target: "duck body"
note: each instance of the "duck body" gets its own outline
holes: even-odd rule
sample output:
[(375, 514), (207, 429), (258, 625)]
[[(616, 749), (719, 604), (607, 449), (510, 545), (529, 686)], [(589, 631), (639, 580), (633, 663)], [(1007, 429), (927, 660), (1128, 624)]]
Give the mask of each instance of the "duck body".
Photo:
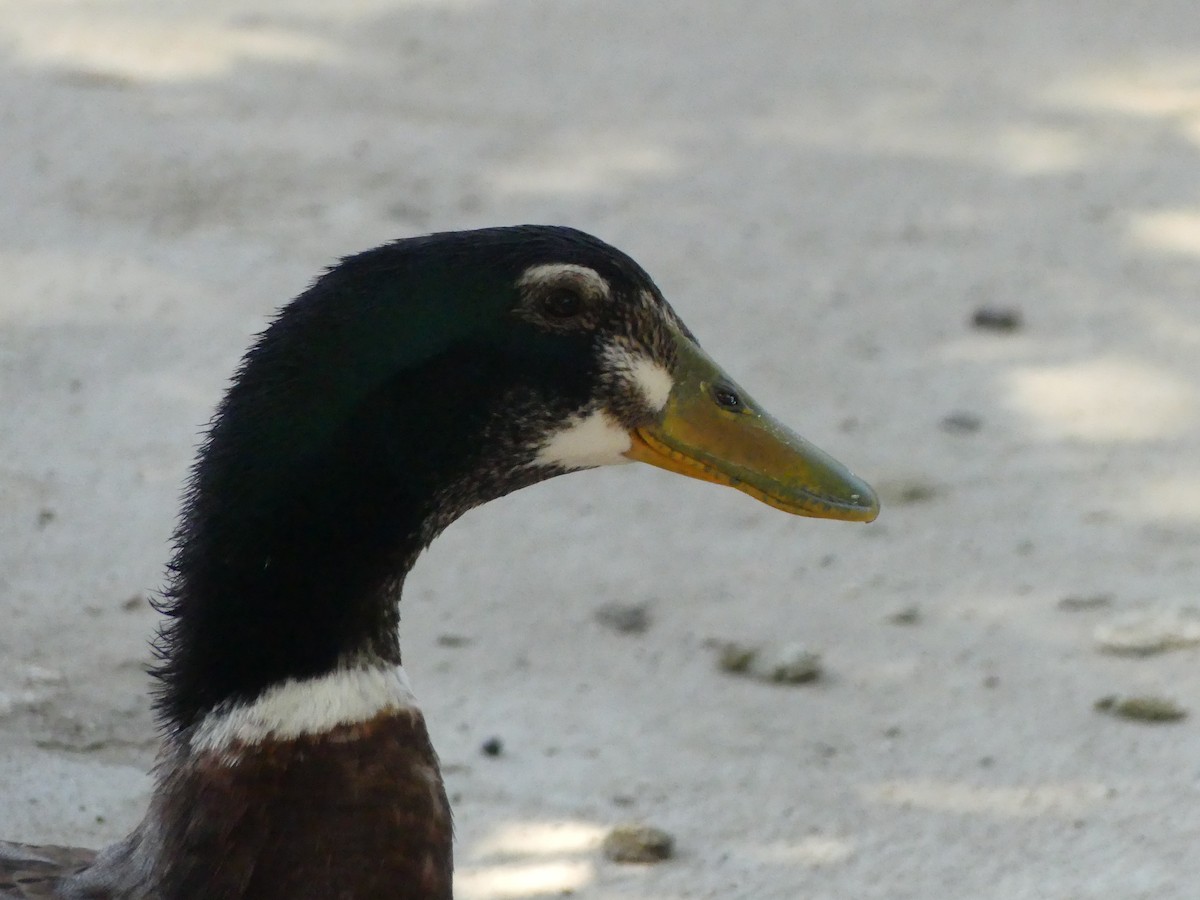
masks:
[(732, 486), (793, 513), (864, 521), (878, 508), (868, 486), (764, 414), (707, 358), (646, 273), (631, 258), (587, 234), (555, 226), (523, 226), (404, 239), (344, 260), (283, 309), (247, 354), (214, 418), (189, 482), (161, 610), (166, 618), (156, 645), (157, 709), (164, 738), (147, 817), (126, 839), (97, 853), (0, 843), (0, 897), (55, 897), (67, 900), (262, 900), (315, 898), (441, 900), (452, 897), (452, 822), (435, 752), (400, 662), (398, 604), (405, 575), (428, 543), (464, 511), (562, 472), (633, 460)]

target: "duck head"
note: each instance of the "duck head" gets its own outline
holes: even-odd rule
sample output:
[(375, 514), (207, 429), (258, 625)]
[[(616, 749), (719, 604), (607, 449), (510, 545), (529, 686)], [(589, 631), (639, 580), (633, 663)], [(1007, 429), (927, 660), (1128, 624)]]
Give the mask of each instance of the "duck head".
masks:
[(879, 507), (869, 486), (828, 456), (772, 419), (708, 357), (647, 274), (630, 257), (595, 238), (568, 228), (526, 226), (432, 235), (389, 244), (343, 260), (285, 308), (249, 351), (214, 419), (196, 465), (180, 528), (166, 612), (172, 617), (161, 645), (166, 721), (181, 729), (218, 703), (253, 696), (282, 679), (312, 677), (350, 659), (399, 660), (395, 608), (402, 579), (420, 551), (451, 521), (474, 506), (552, 476), (601, 465), (638, 461), (739, 490), (792, 514), (856, 521), (872, 521)]

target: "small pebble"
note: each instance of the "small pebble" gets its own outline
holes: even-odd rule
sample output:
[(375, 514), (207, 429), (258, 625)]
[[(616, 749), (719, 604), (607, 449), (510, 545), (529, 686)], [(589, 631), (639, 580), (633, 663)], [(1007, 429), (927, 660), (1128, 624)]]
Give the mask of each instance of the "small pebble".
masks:
[(743, 673), (747, 671), (758, 652), (758, 648), (732, 642), (727, 642), (720, 646), (718, 658), (718, 668), (722, 671), (729, 673)]
[(472, 643), (472, 638), (463, 635), (447, 633), (437, 635), (436, 642), (439, 646), (450, 648), (459, 648), (467, 646)]
[(627, 824), (614, 827), (603, 840), (602, 849), (604, 856), (613, 862), (624, 863), (653, 863), (668, 859), (674, 854), (674, 838), (664, 830), (650, 826)]
[(480, 749), (483, 754), (490, 757), (498, 757), (503, 753), (504, 747), (502, 739), (498, 737), (491, 737), (483, 742)]
[(940, 426), (943, 431), (953, 434), (968, 434), (978, 432), (982, 427), (983, 423), (980, 417), (971, 413), (962, 411), (949, 414), (942, 418)]
[(743, 674), (761, 681), (778, 684), (802, 684), (817, 680), (822, 674), (821, 655), (798, 643), (790, 643), (773, 647), (759, 647), (735, 643), (727, 643), (721, 646), (718, 661), (718, 668), (723, 671), (736, 674)]
[(761, 666), (757, 668), (752, 664), (751, 669), (752, 673), (757, 672), (767, 680), (782, 684), (800, 684), (816, 680), (821, 674), (821, 656), (799, 644), (788, 644), (772, 654), (765, 654), (760, 657)]
[(1021, 328), (1023, 324), (1022, 316), (1019, 310), (1012, 308), (991, 307), (985, 306), (976, 309), (972, 316), (971, 323), (976, 329), (1006, 332), (1012, 332)]
[(1094, 638), (1101, 651), (1121, 655), (1148, 656), (1179, 648), (1200, 644), (1200, 609), (1188, 605), (1175, 608), (1162, 608), (1125, 613), (1097, 626), (1094, 631)]
[(600, 606), (593, 615), (598, 623), (619, 633), (626, 634), (642, 634), (650, 627), (651, 618), (646, 604), (632, 604), (611, 603)]
[(1172, 700), (1153, 696), (1139, 696), (1120, 698), (1110, 695), (1096, 701), (1095, 708), (1099, 711), (1130, 720), (1151, 723), (1161, 723), (1181, 720), (1187, 716), (1187, 711)]
[(37, 525), (38, 529), (43, 529), (55, 520), (57, 515), (53, 509), (49, 508), (44, 508), (39, 511), (37, 518)]
[(908, 626), (918, 624), (921, 620), (921, 610), (916, 604), (904, 607), (890, 614), (887, 619), (891, 624)]
[(134, 611), (140, 608), (146, 603), (146, 599), (144, 595), (140, 593), (135, 593), (124, 600), (121, 604), (122, 611)]
[(1065, 596), (1058, 601), (1058, 608), (1065, 611), (1083, 611), (1102, 608), (1111, 606), (1115, 598), (1111, 593), (1099, 593), (1088, 595), (1071, 595)]

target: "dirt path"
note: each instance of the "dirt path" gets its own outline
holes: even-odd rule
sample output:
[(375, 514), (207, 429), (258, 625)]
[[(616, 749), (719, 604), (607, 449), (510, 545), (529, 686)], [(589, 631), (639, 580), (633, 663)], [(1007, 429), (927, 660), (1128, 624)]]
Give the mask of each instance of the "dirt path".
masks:
[[(1200, 23), (1194, 1), (1031, 3), (412, 2), (151, 4), (0, 2), (0, 613), (0, 837), (96, 844), (118, 836), (140, 817), (154, 742), (141, 671), (156, 618), (142, 597), (159, 584), (179, 488), (197, 436), (240, 352), (268, 315), (336, 256), (409, 233), (525, 221), (568, 223), (595, 232), (637, 256), (713, 354), (766, 405), (881, 487), (885, 514), (869, 528), (791, 520), (733, 493), (634, 468), (564, 478), (497, 503), (457, 524), (417, 567), (404, 600), (404, 654), (444, 761), (458, 822), (462, 900), (512, 898), (919, 898), (1194, 898), (1200, 875), (1200, 649), (1132, 657), (1100, 652), (1095, 629), (1147, 609), (1200, 606)], [(779, 688), (717, 672), (712, 639), (795, 639), (822, 653), (826, 677), (811, 686)], [(672, 831), (680, 857), (659, 867), (617, 867), (596, 850), (607, 827), (633, 819)], [(1173, 699), (1192, 715), (1154, 726), (1095, 711), (1099, 698), (1148, 694)], [(594, 617), (610, 603), (646, 605), (651, 623), (641, 635), (617, 634)], [(974, 328), (978, 309), (1020, 310), (1016, 330)], [(506, 752), (486, 758), (479, 746), (496, 735)]]

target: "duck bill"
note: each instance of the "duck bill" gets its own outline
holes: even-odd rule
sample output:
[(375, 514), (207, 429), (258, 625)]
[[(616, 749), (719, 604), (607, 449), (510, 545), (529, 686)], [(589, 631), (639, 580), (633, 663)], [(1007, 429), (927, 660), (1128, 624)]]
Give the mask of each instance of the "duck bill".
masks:
[(880, 505), (872, 488), (839, 462), (762, 411), (692, 340), (677, 332), (678, 355), (673, 387), (657, 421), (633, 430), (626, 457), (701, 480), (733, 487), (771, 506), (796, 515), (868, 523), (877, 517)]

